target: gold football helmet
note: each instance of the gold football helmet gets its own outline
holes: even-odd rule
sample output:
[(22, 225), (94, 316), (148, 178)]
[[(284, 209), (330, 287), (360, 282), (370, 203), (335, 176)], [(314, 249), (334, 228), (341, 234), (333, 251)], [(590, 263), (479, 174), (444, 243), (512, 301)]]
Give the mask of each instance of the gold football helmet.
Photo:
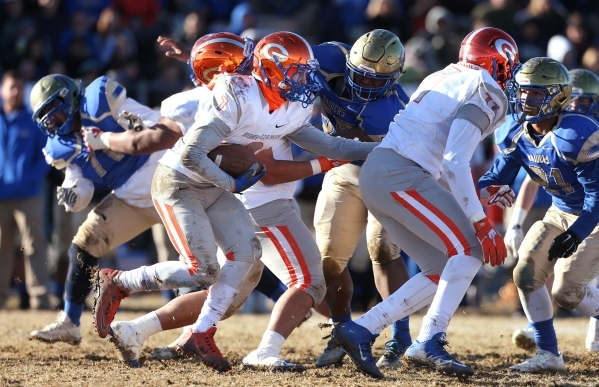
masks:
[[(72, 130), (72, 124), (75, 116), (79, 109), (80, 100), (83, 90), (80, 82), (78, 83), (71, 78), (60, 74), (52, 74), (46, 76), (41, 79), (34, 85), (30, 94), (30, 102), (33, 112), (32, 118), (43, 133), (50, 137), (57, 135), (68, 135)], [(63, 123), (55, 117), (60, 111), (64, 113), (65, 117)]]
[(576, 98), (567, 109), (569, 111), (584, 114), (586, 115), (599, 116), (599, 77), (588, 69), (575, 69), (570, 71), (570, 73), (572, 80), (572, 96)]
[(367, 102), (377, 100), (384, 97), (388, 91), (392, 89), (403, 72), (405, 57), (404, 47), (399, 38), (391, 32), (383, 29), (376, 29), (363, 35), (355, 42), (347, 56), (346, 67), (346, 81), (351, 99), (356, 102)]
[[(515, 97), (515, 108), (517, 114), (524, 114), (523, 120), (533, 123), (536, 123), (552, 116), (556, 116), (565, 110), (569, 105), (572, 100), (572, 83), (570, 75), (566, 67), (559, 62), (553, 59), (544, 57), (537, 57), (529, 60), (523, 64), (521, 69), (516, 74), (515, 79), (517, 90)], [(534, 93), (535, 97), (531, 97)]]

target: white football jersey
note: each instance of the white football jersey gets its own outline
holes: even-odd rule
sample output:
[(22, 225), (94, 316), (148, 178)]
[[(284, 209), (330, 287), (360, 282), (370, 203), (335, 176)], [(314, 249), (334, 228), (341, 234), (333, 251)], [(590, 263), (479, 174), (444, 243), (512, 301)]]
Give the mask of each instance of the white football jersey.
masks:
[(446, 149), (450, 129), (459, 109), (467, 104), (477, 105), (488, 117), (488, 126), (481, 129), (483, 138), (494, 132), (504, 121), (508, 106), (507, 98), (499, 86), (485, 70), (473, 68), (455, 64), (451, 64), (444, 69), (426, 77), (412, 96), (406, 108), (398, 113), (390, 124), (388, 134), (383, 139), (379, 147), (393, 149), (399, 154), (416, 162), (430, 173), (437, 180), (442, 172), (442, 163), (444, 154), (459, 150)]
[[(290, 144), (285, 136), (307, 125), (312, 111), (312, 107), (304, 108), (300, 102), (287, 102), (270, 114), (269, 106), (261, 94), (256, 80), (248, 76), (235, 75), (221, 77), (208, 95), (202, 93), (197, 105), (197, 112), (193, 126), (160, 162), (173, 168), (200, 183), (210, 181), (183, 166), (180, 161), (181, 150), (190, 142), (194, 131), (209, 127), (217, 121), (217, 125), (225, 124), (227, 128), (217, 135), (210, 136), (205, 134), (201, 146), (205, 145), (205, 154), (221, 142), (231, 143), (249, 146), (256, 152), (263, 149), (272, 148), (274, 158), (278, 160), (293, 160)], [(241, 200), (247, 208), (253, 208), (277, 199), (292, 199), (297, 183), (293, 182), (267, 186), (259, 182), (242, 193)], [(218, 185), (228, 189), (232, 187), (232, 178), (222, 171), (210, 161), (203, 170)], [(191, 95), (192, 99), (198, 95)]]
[(162, 102), (160, 112), (161, 116), (168, 118), (176, 122), (180, 128), (184, 136), (194, 123), (199, 104), (202, 99), (206, 100), (211, 97), (211, 90), (207, 87), (197, 87), (192, 89), (172, 95)]

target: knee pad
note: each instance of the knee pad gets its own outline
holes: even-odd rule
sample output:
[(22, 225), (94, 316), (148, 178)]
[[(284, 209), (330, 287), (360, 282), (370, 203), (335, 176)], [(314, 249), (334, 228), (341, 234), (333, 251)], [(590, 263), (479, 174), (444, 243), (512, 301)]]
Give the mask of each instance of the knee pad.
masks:
[(583, 299), (586, 293), (584, 285), (579, 284), (567, 283), (562, 283), (559, 287), (552, 289), (552, 295), (559, 306), (566, 309), (572, 309), (576, 308)]
[(66, 300), (78, 304), (83, 304), (92, 287), (92, 276), (98, 265), (98, 259), (87, 252), (75, 244), (71, 244), (68, 252), (69, 258), (69, 267), (67, 275), (66, 290)]
[(368, 241), (367, 246), (368, 252), (373, 264), (383, 265), (387, 263), (400, 257), (401, 250), (394, 244), (389, 242), (382, 238), (377, 237), (372, 239)]
[(323, 301), (326, 294), (327, 289), (325, 283), (319, 283), (317, 284), (313, 284), (307, 287), (304, 291), (313, 298), (313, 306), (318, 305)]
[(346, 265), (345, 263), (339, 262), (329, 257), (322, 259), (323, 274), (326, 281), (333, 279), (338, 276), (345, 269)]
[(535, 280), (535, 276), (534, 265), (529, 265), (520, 260), (513, 272), (513, 276), (514, 282), (517, 288), (523, 292), (527, 293), (531, 292), (540, 288), (543, 284)]
[(192, 278), (195, 282), (195, 286), (205, 287), (207, 288), (211, 286), (216, 282), (219, 277), (221, 270), (220, 266), (217, 261), (216, 263), (210, 263), (203, 266), (205, 267), (200, 267), (199, 270), (192, 274)]

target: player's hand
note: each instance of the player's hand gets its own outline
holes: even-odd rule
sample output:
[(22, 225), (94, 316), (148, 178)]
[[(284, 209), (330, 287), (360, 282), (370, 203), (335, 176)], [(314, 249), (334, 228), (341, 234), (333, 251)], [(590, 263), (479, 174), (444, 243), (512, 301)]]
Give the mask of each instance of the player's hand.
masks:
[(507, 251), (503, 239), (499, 233), (492, 227), (490, 222), (487, 217), (486, 217), (478, 221), (473, 224), (476, 232), (476, 236), (482, 245), (485, 263), (490, 263), (492, 267), (503, 264), (507, 255)]
[(518, 250), (523, 240), (524, 236), (521, 225), (516, 225), (509, 227), (504, 236), (504, 240), (508, 254), (515, 259), (519, 258), (518, 254)]
[(553, 241), (549, 249), (548, 258), (549, 262), (557, 258), (567, 258), (577, 251), (578, 246), (581, 242), (580, 237), (573, 232), (568, 230), (563, 233), (557, 236)]
[(190, 58), (190, 51), (181, 44), (167, 37), (159, 36), (157, 42), (162, 46), (168, 47), (173, 51), (166, 51), (165, 56), (173, 58), (181, 62), (187, 62)]
[(72, 207), (74, 206), (77, 201), (78, 197), (76, 191), (78, 180), (75, 180), (72, 185), (66, 187), (62, 186), (57, 188), (57, 193), (58, 205), (64, 205), (66, 211), (72, 211)]
[(503, 209), (507, 207), (511, 207), (514, 202), (515, 198), (515, 194), (513, 190), (507, 185), (493, 185), (480, 189), (479, 196), (480, 201), (483, 206), (495, 205)]
[(341, 160), (329, 159), (325, 157), (320, 157), (316, 159), (320, 167), (320, 173), (325, 173), (336, 167), (349, 163), (350, 161), (345, 160)]
[(240, 193), (244, 191), (252, 186), (256, 183), (263, 177), (266, 172), (266, 167), (262, 166), (258, 163), (253, 163), (251, 167), (245, 172), (238, 177), (239, 178), (234, 179), (235, 185), (232, 191), (234, 193)]
[(105, 132), (98, 128), (93, 127), (91, 128), (87, 128), (82, 130), (82, 136), (86, 146), (89, 151), (101, 150), (109, 148), (109, 138), (112, 132)]

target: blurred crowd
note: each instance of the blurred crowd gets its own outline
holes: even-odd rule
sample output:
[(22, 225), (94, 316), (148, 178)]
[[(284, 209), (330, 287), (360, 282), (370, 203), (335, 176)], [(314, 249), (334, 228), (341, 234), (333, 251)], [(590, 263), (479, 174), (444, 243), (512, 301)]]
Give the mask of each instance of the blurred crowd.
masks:
[[(228, 31), (258, 40), (268, 33), (279, 30), (289, 30), (300, 34), (313, 44), (335, 40), (351, 44), (365, 32), (377, 28), (389, 29), (400, 37), (406, 52), (406, 71), (400, 81), (409, 95), (425, 76), (457, 60), (460, 43), (465, 35), (473, 29), (488, 26), (501, 28), (514, 37), (519, 47), (521, 62), (540, 56), (548, 56), (560, 61), (569, 69), (585, 68), (599, 74), (599, 0), (261, 0), (0, 0), (0, 78), (22, 82), (23, 95), (10, 97), (8, 87), (2, 89), (1, 102), (14, 97), (23, 101), (23, 108), (28, 110), (29, 90), (44, 74), (59, 73), (82, 80), (84, 86), (104, 74), (124, 85), (129, 96), (148, 106), (158, 107), (165, 98), (193, 86), (186, 66), (163, 55), (166, 49), (157, 43), (157, 36), (168, 36), (190, 48), (199, 37), (211, 32)], [(62, 175), (55, 170), (48, 173), (44, 186), (46, 242), (55, 249), (55, 264), (51, 264), (54, 281), (58, 284), (57, 294), (61, 294), (60, 284), (66, 274), (61, 243), (67, 247), (76, 230), (63, 223), (64, 211), (56, 206), (55, 187), (61, 184)], [(493, 144), (486, 141), (473, 161), (473, 172), (475, 180), (487, 170), (493, 158)], [(371, 283), (360, 284), (363, 276), (356, 276), (356, 302), (367, 304), (373, 295)], [(315, 199), (320, 183), (319, 176), (305, 181), (302, 195), (309, 200)], [(153, 245), (151, 234), (145, 233), (133, 245)], [(49, 304), (44, 300), (33, 303), (33, 307), (46, 308)], [(28, 299), (24, 296), (21, 307), (28, 307)], [(24, 277), (17, 264), (17, 278)], [(320, 118), (315, 104), (314, 120)], [(0, 194), (0, 209), (4, 203)], [(56, 236), (57, 228), (63, 235)], [(71, 222), (79, 224), (82, 218)], [(368, 270), (365, 264), (360, 270)]]

